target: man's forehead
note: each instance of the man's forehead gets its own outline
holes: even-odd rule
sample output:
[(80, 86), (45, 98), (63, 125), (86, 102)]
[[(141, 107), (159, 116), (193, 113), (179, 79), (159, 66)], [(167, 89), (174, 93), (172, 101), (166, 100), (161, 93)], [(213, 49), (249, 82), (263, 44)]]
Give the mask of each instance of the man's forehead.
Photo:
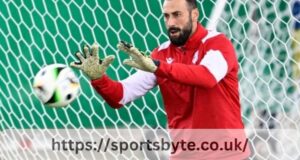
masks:
[(170, 13), (178, 11), (182, 11), (187, 10), (186, 0), (165, 0), (163, 4), (163, 12), (166, 13)]

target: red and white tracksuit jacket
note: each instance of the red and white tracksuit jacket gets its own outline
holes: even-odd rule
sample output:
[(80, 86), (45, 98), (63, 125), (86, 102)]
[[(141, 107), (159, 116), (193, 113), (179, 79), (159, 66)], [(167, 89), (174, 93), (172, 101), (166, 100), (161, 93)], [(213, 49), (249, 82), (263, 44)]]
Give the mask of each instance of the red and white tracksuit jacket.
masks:
[(208, 129), (229, 128), (235, 129), (243, 127), (241, 116), (238, 88), (238, 63), (233, 46), (230, 41), (224, 35), (214, 31), (209, 31), (198, 24), (196, 32), (190, 37), (184, 46), (178, 47), (170, 43), (170, 41), (164, 43), (153, 51), (151, 55), (153, 59), (159, 60), (160, 64), (155, 73), (150, 73), (142, 71), (138, 71), (126, 79), (119, 82), (111, 80), (107, 75), (91, 82), (92, 85), (96, 90), (107, 102), (112, 107), (117, 108), (142, 96), (156, 85), (159, 85), (167, 115), (169, 128), (181, 129), (186, 128), (204, 128)]

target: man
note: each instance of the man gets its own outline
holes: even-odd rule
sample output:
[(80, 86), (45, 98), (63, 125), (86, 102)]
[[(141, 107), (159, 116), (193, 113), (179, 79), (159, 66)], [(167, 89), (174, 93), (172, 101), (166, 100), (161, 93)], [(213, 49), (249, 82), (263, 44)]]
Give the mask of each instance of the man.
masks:
[(199, 13), (195, 0), (165, 0), (163, 7), (164, 18), (170, 40), (152, 51), (151, 58), (146, 56), (132, 45), (125, 42), (121, 42), (117, 45), (119, 49), (128, 53), (131, 58), (124, 61), (125, 64), (138, 69), (137, 73), (132, 75), (126, 79), (119, 82), (111, 80), (105, 73), (106, 69), (113, 60), (115, 56), (109, 56), (99, 63), (98, 52), (98, 46), (94, 44), (89, 54), (89, 49), (86, 45), (83, 50), (85, 57), (78, 53), (75, 55), (80, 59), (80, 63), (71, 63), (71, 66), (81, 69), (84, 72), (91, 78), (91, 84), (96, 90), (112, 107), (117, 108), (142, 96), (148, 91), (158, 84), (162, 95), (167, 115), (169, 128), (180, 129), (191, 129), (202, 128), (212, 129), (229, 128), (236, 129), (243, 128), (241, 117), (238, 89), (238, 64), (234, 49), (231, 43), (224, 35), (217, 32), (205, 30), (198, 22)]

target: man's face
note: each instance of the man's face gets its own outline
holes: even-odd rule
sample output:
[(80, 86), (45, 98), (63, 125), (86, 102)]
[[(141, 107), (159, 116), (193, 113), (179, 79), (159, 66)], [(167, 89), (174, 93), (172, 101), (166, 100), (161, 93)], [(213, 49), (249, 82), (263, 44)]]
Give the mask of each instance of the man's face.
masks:
[(165, 0), (163, 7), (164, 18), (168, 33), (169, 38), (172, 44), (179, 46), (180, 46), (184, 45), (187, 40), (190, 36), (194, 28), (192, 16), (192, 10), (190, 10), (185, 0)]

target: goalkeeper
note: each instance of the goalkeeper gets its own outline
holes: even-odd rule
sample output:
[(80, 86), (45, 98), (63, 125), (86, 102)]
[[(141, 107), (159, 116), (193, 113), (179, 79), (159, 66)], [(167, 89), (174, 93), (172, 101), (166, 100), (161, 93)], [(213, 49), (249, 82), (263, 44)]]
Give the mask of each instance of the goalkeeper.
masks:
[(129, 43), (121, 41), (118, 45), (119, 49), (127, 53), (131, 58), (124, 61), (123, 64), (139, 69), (136, 73), (121, 81), (115, 81), (109, 78), (104, 72), (113, 60), (115, 56), (109, 56), (102, 60), (99, 60), (98, 53), (98, 47), (95, 43), (90, 50), (88, 46), (84, 46), (83, 53), (75, 53), (81, 62), (71, 62), (71, 66), (81, 69), (85, 74), (91, 78), (91, 84), (100, 95), (105, 99), (108, 104), (114, 108), (119, 108), (128, 103), (144, 95), (155, 86), (158, 85), (162, 94), (164, 104), (167, 115), (169, 128), (236, 128), (243, 128), (241, 117), (238, 88), (238, 63), (233, 46), (224, 34), (207, 30), (198, 22), (199, 12), (197, 8), (196, 0), (165, 0), (163, 6), (163, 11), (165, 23), (168, 32), (169, 40), (152, 51), (151, 57), (147, 56)]

